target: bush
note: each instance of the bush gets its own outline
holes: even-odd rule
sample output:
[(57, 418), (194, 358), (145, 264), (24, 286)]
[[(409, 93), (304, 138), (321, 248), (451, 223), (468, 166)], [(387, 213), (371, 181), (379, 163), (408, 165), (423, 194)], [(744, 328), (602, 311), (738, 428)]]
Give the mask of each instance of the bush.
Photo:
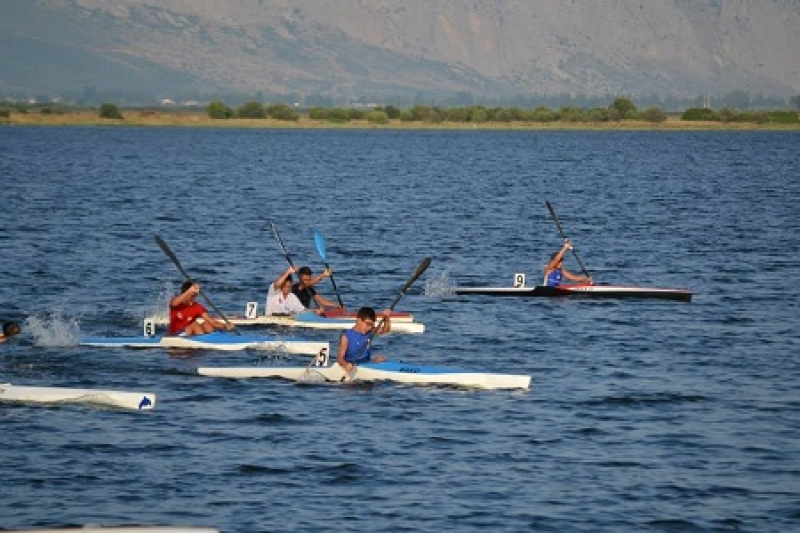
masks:
[(8, 119), (9, 118), (11, 113), (9, 109), (7, 108), (0, 108), (0, 118)]
[(316, 120), (327, 120), (329, 117), (329, 113), (327, 109), (320, 107), (312, 107), (308, 113), (309, 119)]
[(214, 101), (209, 104), (207, 108), (207, 112), (208, 116), (212, 119), (229, 119), (234, 116), (233, 110), (226, 105), (220, 101)]
[(770, 111), (766, 113), (767, 119), (770, 123), (785, 124), (796, 124), (800, 122), (800, 118), (797, 112), (793, 111)]
[(349, 116), (348, 111), (342, 108), (334, 108), (328, 111), (328, 121), (335, 123), (344, 123), (349, 120)]
[(659, 123), (664, 122), (667, 118), (666, 114), (658, 107), (653, 107), (643, 110), (639, 115), (640, 119), (648, 122), (655, 123)]
[(266, 108), (266, 112), (269, 117), (277, 120), (292, 121), (297, 121), (299, 118), (299, 113), (285, 104), (272, 104)]
[(375, 110), (368, 113), (366, 118), (370, 123), (379, 124), (386, 124), (390, 121), (387, 113), (383, 111), (379, 111)]
[(105, 103), (101, 105), (99, 112), (99, 117), (105, 119), (122, 119), (124, 118), (119, 109), (115, 104), (111, 103)]
[(681, 120), (690, 121), (715, 121), (717, 118), (713, 110), (706, 108), (689, 108), (681, 115)]
[(242, 105), (236, 112), (236, 116), (239, 118), (264, 119), (267, 117), (266, 110), (262, 104), (258, 102), (249, 102)]

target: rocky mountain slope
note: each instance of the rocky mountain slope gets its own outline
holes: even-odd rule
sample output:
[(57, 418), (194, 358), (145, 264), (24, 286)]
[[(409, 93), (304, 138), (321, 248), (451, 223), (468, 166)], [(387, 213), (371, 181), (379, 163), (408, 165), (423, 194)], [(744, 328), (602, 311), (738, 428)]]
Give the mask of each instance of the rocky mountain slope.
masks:
[(21, 90), (53, 94), (90, 88), (165, 93), (179, 91), (319, 95), (350, 99), (408, 94), (436, 95), (469, 93), (473, 96), (565, 93), (691, 96), (740, 90), (769, 95), (790, 95), (800, 93), (800, 0), (330, 0), (4, 0), (0, 6), (0, 93)]

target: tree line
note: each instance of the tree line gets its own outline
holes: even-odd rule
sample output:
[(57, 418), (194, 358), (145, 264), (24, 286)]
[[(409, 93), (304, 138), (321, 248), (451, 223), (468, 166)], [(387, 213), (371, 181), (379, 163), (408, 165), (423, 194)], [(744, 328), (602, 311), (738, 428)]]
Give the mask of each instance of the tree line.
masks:
[[(352, 121), (366, 121), (376, 125), (387, 124), (391, 121), (437, 124), (442, 122), (479, 124), (488, 123), (603, 123), (638, 120), (656, 124), (667, 120), (667, 113), (658, 107), (650, 107), (640, 110), (629, 97), (617, 97), (606, 107), (585, 108), (570, 106), (554, 109), (544, 106), (527, 109), (516, 107), (489, 107), (481, 105), (449, 107), (417, 105), (404, 110), (391, 105), (373, 107), (368, 109), (317, 106), (306, 109), (300, 109), (281, 103), (266, 105), (256, 101), (247, 102), (234, 109), (220, 101), (212, 101), (204, 110), (210, 118), (216, 120), (249, 119), (269, 119), (295, 122), (304, 116), (310, 120), (334, 123), (346, 123)], [(682, 121), (694, 121), (740, 122), (762, 124), (800, 124), (797, 110), (758, 111), (724, 108), (717, 110), (701, 107), (694, 107), (686, 110), (679, 116)], [(0, 106), (0, 119), (10, 117), (11, 112), (26, 113), (37, 110), (40, 114), (64, 114), (70, 111), (70, 107), (63, 104), (46, 104), (31, 106), (24, 104)], [(99, 117), (106, 119), (124, 119), (123, 113), (115, 103), (103, 103), (98, 110)]]

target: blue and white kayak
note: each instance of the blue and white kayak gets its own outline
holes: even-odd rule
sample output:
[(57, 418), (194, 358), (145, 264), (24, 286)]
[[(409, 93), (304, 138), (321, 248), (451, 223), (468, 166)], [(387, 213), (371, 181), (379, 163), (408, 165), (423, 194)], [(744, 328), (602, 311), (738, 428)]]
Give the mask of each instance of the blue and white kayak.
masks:
[[(245, 315), (230, 314), (226, 315), (227, 320), (236, 326), (274, 326), (294, 328), (320, 329), (327, 330), (343, 330), (352, 328), (355, 324), (355, 317), (350, 315), (340, 316), (325, 316), (316, 314), (312, 309), (292, 315), (258, 315), (249, 312)], [(425, 324), (404, 318), (411, 315), (405, 314), (392, 318), (390, 333), (421, 334), (425, 329)], [(164, 316), (150, 316), (145, 319), (145, 323), (149, 321), (154, 324), (165, 325), (169, 320)]]
[(90, 404), (136, 410), (146, 410), (153, 409), (156, 404), (156, 394), (146, 392), (130, 392), (110, 390), (83, 389), (71, 388), (30, 386), (21, 386), (5, 383), (0, 385), (0, 401), (52, 404), (74, 403), (81, 404)]
[(488, 389), (530, 389), (531, 376), (523, 375), (502, 374), (449, 367), (425, 366), (399, 362), (387, 362), (377, 363), (362, 363), (349, 376), (339, 364), (325, 366), (277, 367), (199, 367), (198, 373), (205, 376), (241, 379), (248, 378), (280, 378), (298, 381), (327, 381), (334, 382), (357, 381), (388, 381), (406, 384), (423, 385), (444, 385), (458, 387)]
[(137, 348), (174, 348), (234, 351), (248, 349), (268, 350), (281, 351), (292, 354), (303, 354), (314, 355), (323, 350), (329, 351), (329, 342), (318, 341), (298, 338), (281, 338), (273, 336), (241, 335), (225, 332), (214, 332), (208, 334), (189, 336), (176, 336), (164, 335), (125, 337), (83, 337), (79, 339), (79, 345), (86, 346), (111, 348), (114, 347)]

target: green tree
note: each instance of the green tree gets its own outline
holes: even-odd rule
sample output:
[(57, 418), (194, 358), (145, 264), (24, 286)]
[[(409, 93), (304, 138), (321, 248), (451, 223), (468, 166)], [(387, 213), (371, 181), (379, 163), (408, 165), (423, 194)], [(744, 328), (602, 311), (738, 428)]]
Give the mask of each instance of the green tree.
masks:
[(286, 121), (295, 121), (299, 120), (299, 114), (292, 108), (285, 104), (273, 104), (266, 107), (266, 112), (269, 117), (274, 119)]
[(234, 116), (233, 110), (226, 105), (220, 101), (214, 101), (209, 104), (207, 108), (207, 112), (208, 116), (212, 119), (229, 119)]
[(349, 114), (347, 110), (342, 108), (334, 108), (328, 111), (328, 121), (335, 123), (346, 123), (349, 119)]
[(253, 101), (244, 104), (236, 110), (236, 116), (239, 118), (265, 119), (267, 116), (266, 110), (261, 103)]
[(367, 114), (366, 118), (370, 123), (379, 124), (388, 124), (389, 120), (388, 114), (384, 111), (373, 110)]
[(706, 108), (690, 108), (685, 110), (681, 117), (681, 120), (690, 121), (715, 121), (717, 118), (713, 110)]
[(322, 107), (314, 107), (309, 110), (308, 115), (310, 119), (315, 120), (326, 120), (329, 118), (329, 114), (328, 110)]
[(625, 118), (634, 118), (637, 111), (635, 104), (627, 97), (617, 97), (614, 101), (609, 107), (610, 111), (612, 109), (617, 111), (620, 117)]
[(6, 119), (10, 118), (10, 110), (7, 108), (0, 108), (0, 118)]
[(400, 117), (401, 110), (391, 105), (387, 105), (384, 110), (386, 113), (389, 119), (399, 119)]
[(106, 119), (123, 119), (123, 115), (121, 113), (119, 109), (115, 104), (111, 103), (105, 103), (101, 105), (99, 112), (99, 117)]
[(651, 107), (642, 111), (639, 115), (640, 118), (645, 121), (655, 123), (660, 123), (665, 121), (667, 117), (665, 113), (661, 109), (657, 107)]

